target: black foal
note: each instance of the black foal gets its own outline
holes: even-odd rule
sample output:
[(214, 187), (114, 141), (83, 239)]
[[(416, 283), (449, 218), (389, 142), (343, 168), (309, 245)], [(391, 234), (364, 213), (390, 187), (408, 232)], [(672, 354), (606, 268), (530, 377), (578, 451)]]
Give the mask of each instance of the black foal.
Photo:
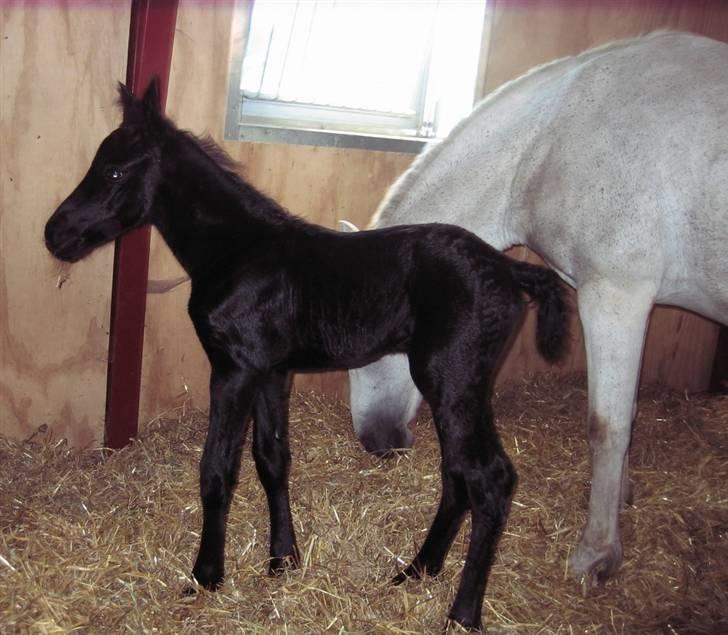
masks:
[(566, 311), (558, 278), (545, 268), (512, 261), (461, 228), (444, 225), (403, 226), (343, 235), (294, 218), (235, 174), (235, 166), (217, 146), (176, 128), (159, 110), (157, 85), (153, 81), (141, 100), (120, 86), (124, 121), (101, 144), (86, 176), (48, 221), (45, 232), (47, 248), (58, 258), (73, 262), (141, 224), (154, 224), (191, 278), (190, 315), (211, 365), (209, 430), (201, 462), (202, 531), (200, 549), (192, 572), (199, 583), (213, 590), (223, 582), (226, 520), (249, 420), (254, 420), (253, 454), (270, 509), (270, 573), (295, 564), (299, 559), (289, 505), (288, 401), (292, 370), (344, 369), (368, 364), (386, 353), (401, 352), (408, 354), (413, 379), (432, 409), (442, 451), (442, 498), (429, 534), (410, 566), (395, 579), (438, 573), (466, 512), (472, 513), (472, 535), (460, 586), (449, 616), (466, 627), (479, 628), (485, 585), (517, 476), (499, 441), (490, 407), (490, 387), (497, 363), (524, 311), (523, 291), (539, 302), (537, 338), (541, 352), (550, 360), (558, 356), (566, 337)]

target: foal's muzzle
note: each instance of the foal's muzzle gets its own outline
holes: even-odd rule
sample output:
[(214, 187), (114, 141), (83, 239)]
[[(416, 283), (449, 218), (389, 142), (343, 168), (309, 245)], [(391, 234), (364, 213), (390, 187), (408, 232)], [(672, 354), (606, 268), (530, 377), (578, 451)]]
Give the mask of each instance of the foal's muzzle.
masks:
[(48, 221), (45, 227), (44, 238), (46, 247), (53, 256), (61, 260), (68, 262), (75, 262), (79, 260), (88, 253), (83, 236), (76, 227), (71, 227), (63, 214), (63, 206), (61, 206)]

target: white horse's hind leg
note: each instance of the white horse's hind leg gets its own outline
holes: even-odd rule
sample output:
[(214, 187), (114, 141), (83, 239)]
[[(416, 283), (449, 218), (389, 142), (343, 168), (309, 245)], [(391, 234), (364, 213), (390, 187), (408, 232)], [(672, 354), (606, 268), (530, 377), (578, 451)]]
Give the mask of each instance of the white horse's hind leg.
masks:
[(359, 369), (350, 371), (350, 395), (352, 416), (355, 433), (367, 451), (381, 456), (393, 450), (412, 447), (413, 437), (407, 425), (415, 416), (422, 401), (422, 397), (411, 378), (408, 359), (405, 354), (386, 356), (374, 363)]
[(635, 411), (636, 397), (645, 333), (654, 296), (654, 289), (648, 285), (618, 289), (610, 283), (580, 287), (578, 294), (578, 305), (583, 327), (587, 358), (589, 403), (588, 431), (592, 452), (592, 480), (588, 520), (575, 554), (571, 558), (572, 572), (578, 576), (584, 575), (593, 576), (600, 581), (612, 575), (618, 568), (622, 558), (618, 519), (620, 506), (629, 496), (629, 480), (627, 472), (627, 456), (631, 435), (631, 426)]

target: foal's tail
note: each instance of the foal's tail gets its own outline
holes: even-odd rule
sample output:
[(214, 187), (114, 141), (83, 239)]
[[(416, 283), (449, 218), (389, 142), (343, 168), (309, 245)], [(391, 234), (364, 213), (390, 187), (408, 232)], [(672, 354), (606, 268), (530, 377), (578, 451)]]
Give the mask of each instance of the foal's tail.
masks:
[(518, 285), (538, 304), (536, 334), (536, 341), (539, 352), (547, 361), (552, 362), (558, 361), (563, 355), (565, 351), (569, 333), (569, 312), (565, 296), (565, 288), (558, 276), (554, 271), (541, 266), (519, 261), (513, 261), (513, 274)]

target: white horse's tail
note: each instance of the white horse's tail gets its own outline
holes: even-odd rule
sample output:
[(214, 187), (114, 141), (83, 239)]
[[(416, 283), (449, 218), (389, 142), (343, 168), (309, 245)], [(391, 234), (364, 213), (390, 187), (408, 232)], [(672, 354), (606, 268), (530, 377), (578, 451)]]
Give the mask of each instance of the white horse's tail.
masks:
[(553, 363), (559, 360), (565, 352), (569, 334), (569, 311), (565, 295), (565, 287), (555, 272), (540, 266), (514, 260), (512, 269), (516, 281), (523, 291), (531, 297), (538, 304), (536, 334), (537, 347), (541, 355), (548, 361)]

